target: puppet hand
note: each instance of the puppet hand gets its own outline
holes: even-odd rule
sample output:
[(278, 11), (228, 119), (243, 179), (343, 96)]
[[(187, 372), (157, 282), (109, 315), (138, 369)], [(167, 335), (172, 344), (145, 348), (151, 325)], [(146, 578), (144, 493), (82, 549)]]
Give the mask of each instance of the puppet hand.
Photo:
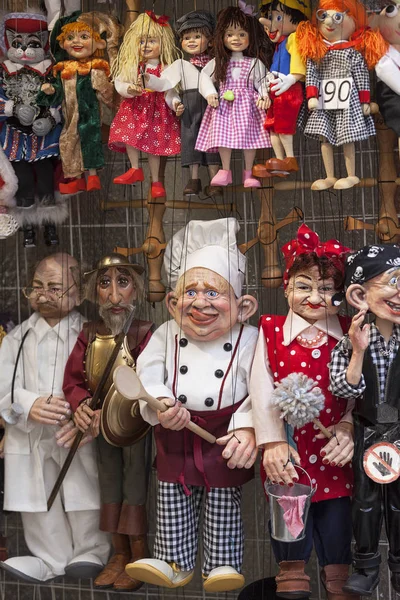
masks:
[(52, 120), (48, 118), (41, 118), (35, 120), (32, 126), (32, 131), (38, 136), (44, 136), (48, 134), (53, 128), (53, 126), (54, 120)]
[(256, 459), (258, 453), (258, 449), (255, 442), (255, 438), (253, 429), (247, 428), (243, 428), (232, 432), (222, 437), (217, 439), (217, 444), (226, 446), (222, 453), (223, 458), (228, 460), (227, 465), (230, 469), (239, 468), (251, 469)]
[(212, 94), (206, 97), (208, 104), (208, 105), (213, 107), (216, 108), (219, 106), (219, 102), (218, 95), (216, 94)]
[(296, 464), (300, 465), (300, 456), (296, 450), (286, 442), (280, 441), (282, 442), (273, 442), (265, 444), (264, 448), (263, 465), (268, 479), (273, 483), (279, 483), (292, 484), (297, 481), (298, 481), (299, 477), (293, 465), (289, 460), (290, 456), (294, 459)]
[(353, 349), (353, 353), (364, 353), (369, 345), (369, 339), (370, 325), (365, 323), (362, 327), (362, 324), (366, 314), (366, 310), (361, 310), (352, 318), (352, 322), (348, 333)]
[(165, 412), (157, 411), (158, 420), (163, 427), (168, 429), (175, 430), (181, 430), (187, 425), (190, 420), (190, 414), (188, 410), (182, 406), (182, 402), (169, 398), (160, 398), (166, 405), (170, 407)]
[(371, 107), (369, 103), (364, 103), (363, 105), (362, 103), (362, 107), (363, 115), (365, 116), (369, 116), (371, 113)]
[(185, 109), (185, 107), (183, 103), (178, 100), (175, 100), (173, 106), (174, 106), (174, 110), (176, 114), (177, 117), (180, 117), (183, 113)]
[(101, 409), (100, 411), (99, 409), (94, 411), (94, 414), (91, 423), (89, 431), (90, 431), (90, 435), (94, 438), (98, 437), (98, 436), (100, 432), (100, 423)]
[(33, 122), (36, 115), (36, 109), (29, 105), (21, 104), (17, 104), (14, 109), (15, 116), (20, 122), (24, 126), (30, 126)]
[[(54, 435), (57, 441), (57, 445), (61, 447), (67, 448), (71, 447), (74, 441), (76, 436), (79, 431), (72, 420), (61, 427), (59, 431)], [(93, 438), (90, 436), (85, 434), (82, 439), (79, 445), (79, 448), (88, 443), (92, 441)]]
[(46, 83), (41, 86), (41, 91), (45, 93), (47, 95), (51, 95), (55, 94), (55, 90), (56, 91), (53, 85), (49, 83)]
[(91, 424), (93, 416), (95, 411), (93, 411), (87, 404), (84, 400), (78, 407), (74, 415), (74, 422), (77, 427), (80, 431), (84, 432), (88, 430)]
[(62, 398), (53, 396), (48, 396), (38, 397), (32, 405), (28, 417), (31, 420), (35, 422), (47, 425), (59, 425), (68, 418), (69, 419), (71, 414), (70, 405)]
[(0, 459), (4, 458), (4, 450), (5, 438), (3, 435), (3, 437), (0, 441)]
[(275, 93), (276, 96), (278, 96), (290, 89), (296, 82), (297, 80), (295, 76), (291, 74), (286, 75), (279, 72), (273, 71), (273, 73), (276, 78), (271, 82), (270, 87), (271, 91)]
[(269, 97), (261, 97), (256, 101), (256, 105), (259, 109), (263, 110), (267, 110), (270, 107), (271, 103), (271, 101)]
[(308, 109), (311, 111), (316, 110), (318, 107), (318, 99), (316, 98), (310, 98), (308, 101)]
[[(328, 464), (341, 467), (350, 462), (354, 453), (354, 444), (353, 437), (354, 429), (352, 424), (347, 422), (339, 422), (338, 424), (327, 427), (329, 431), (336, 435), (321, 449), (320, 454), (323, 458), (323, 464)], [(322, 432), (315, 436), (318, 439), (326, 438)]]
[(138, 96), (142, 95), (143, 91), (143, 88), (139, 85), (135, 84), (130, 86), (127, 88), (127, 93), (132, 96)]

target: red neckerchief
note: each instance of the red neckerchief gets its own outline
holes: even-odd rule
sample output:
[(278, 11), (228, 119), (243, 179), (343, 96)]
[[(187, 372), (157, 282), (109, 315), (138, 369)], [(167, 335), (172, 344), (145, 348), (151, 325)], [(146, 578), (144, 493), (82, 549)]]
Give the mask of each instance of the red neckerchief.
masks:
[(361, 38), (369, 27), (364, 27), (357, 30), (352, 36), (350, 40), (344, 41), (339, 42), (341, 43), (331, 44), (327, 43), (327, 50), (335, 50), (342, 49), (351, 48), (355, 46), (359, 43)]
[(208, 63), (210, 60), (210, 58), (207, 52), (203, 52), (203, 53), (196, 55), (191, 56), (189, 62), (195, 66), (200, 68), (204, 68)]

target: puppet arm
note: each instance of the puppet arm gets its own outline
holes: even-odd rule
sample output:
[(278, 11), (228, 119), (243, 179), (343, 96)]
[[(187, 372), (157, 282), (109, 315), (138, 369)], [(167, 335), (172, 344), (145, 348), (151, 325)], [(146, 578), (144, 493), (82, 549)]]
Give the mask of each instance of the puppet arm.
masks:
[(317, 70), (317, 66), (315, 62), (310, 59), (307, 59), (306, 80), (306, 97), (308, 102), (308, 106), (309, 110), (315, 110), (318, 106), (318, 101), (320, 81)]
[(2, 82), (2, 78), (0, 78), (0, 122), (4, 121), (13, 115), (13, 110), (16, 103), (12, 100), (8, 99), (4, 92)]
[[(375, 67), (376, 74), (380, 80), (384, 83), (393, 91), (400, 96), (400, 67), (391, 57), (392, 51), (391, 47), (388, 52), (382, 57)], [(400, 60), (400, 54), (396, 51), (398, 55)]]
[(135, 96), (130, 93), (127, 91), (131, 88), (136, 85), (135, 82), (127, 82), (117, 79), (114, 81), (114, 85), (117, 92), (121, 97), (126, 98), (132, 98)]
[(286, 47), (290, 55), (290, 70), (289, 74), (286, 74), (274, 71), (273, 73), (276, 78), (276, 80), (271, 83), (271, 89), (277, 97), (278, 96), (289, 90), (296, 82), (305, 80), (306, 69), (304, 61), (301, 58), (297, 45), (295, 33), (292, 33), (288, 38)]
[(336, 345), (331, 354), (330, 371), (330, 381), (332, 394), (341, 397), (354, 399), (360, 396), (364, 393), (366, 386), (363, 374), (358, 379), (358, 383), (356, 382), (357, 376), (353, 378), (350, 377), (351, 383), (348, 379), (348, 371), (350, 367), (350, 375), (352, 370), (354, 376), (354, 370), (360, 371), (360, 365), (362, 369), (363, 356), (353, 352), (350, 359), (351, 344), (348, 335), (345, 335), (343, 339)]
[(113, 106), (113, 101), (114, 87), (109, 78), (104, 70), (100, 69), (92, 69), (91, 74), (91, 81), (93, 89), (96, 91), (98, 100), (100, 101), (110, 108)]
[(369, 72), (366, 64), (362, 55), (358, 52), (356, 52), (352, 60), (352, 76), (358, 91), (359, 100), (361, 104), (370, 104), (370, 87)]
[(212, 59), (203, 69), (200, 74), (199, 83), (199, 92), (207, 101), (210, 96), (217, 96), (218, 98), (218, 93), (215, 87), (214, 83), (215, 79), (214, 77), (215, 63), (215, 59)]
[(173, 63), (163, 70), (159, 78), (152, 74), (145, 74), (146, 87), (151, 90), (159, 92), (164, 92), (169, 90), (173, 88), (180, 82), (182, 78), (182, 74), (181, 59), (178, 59)]
[(64, 371), (63, 392), (67, 401), (70, 405), (73, 412), (76, 412), (77, 408), (86, 399), (91, 397), (89, 390), (84, 367), (85, 363), (85, 358), (88, 342), (83, 330), (78, 337), (74, 347), (69, 357)]

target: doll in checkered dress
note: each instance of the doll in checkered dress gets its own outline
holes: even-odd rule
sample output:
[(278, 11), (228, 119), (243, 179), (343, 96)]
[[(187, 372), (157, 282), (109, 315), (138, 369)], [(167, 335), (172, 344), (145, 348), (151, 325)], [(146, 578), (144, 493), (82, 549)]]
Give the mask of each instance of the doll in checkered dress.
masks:
[[(322, 191), (330, 188), (339, 189), (348, 189), (360, 182), (355, 172), (355, 142), (363, 140), (375, 134), (373, 119), (370, 115), (370, 90), (368, 69), (373, 67), (386, 51), (386, 44), (380, 33), (366, 28), (367, 18), (365, 9), (359, 0), (321, 0), (313, 22), (301, 22), (297, 28), (296, 37), (300, 54), (307, 61), (306, 82), (306, 94), (309, 112), (304, 131), (305, 136), (322, 141), (321, 151), (327, 178), (316, 180), (310, 189)], [(335, 175), (333, 146), (343, 146), (347, 177), (338, 179)]]
[[(210, 182), (211, 186), (226, 186), (232, 183), (232, 172), (230, 168), (232, 149), (243, 149), (245, 166), (243, 177), (244, 187), (261, 187), (260, 182), (252, 176), (251, 172), (257, 148), (271, 147), (270, 135), (263, 127), (265, 112), (270, 103), (267, 88), (267, 67), (271, 64), (273, 48), (261, 25), (252, 14), (252, 9), (240, 0), (238, 7), (228, 7), (218, 13), (215, 37), (215, 58), (204, 67), (200, 79), (200, 93), (207, 99), (208, 105), (202, 121), (195, 149), (205, 152), (219, 151), (222, 163), (222, 167)], [(217, 93), (214, 83), (219, 88)]]

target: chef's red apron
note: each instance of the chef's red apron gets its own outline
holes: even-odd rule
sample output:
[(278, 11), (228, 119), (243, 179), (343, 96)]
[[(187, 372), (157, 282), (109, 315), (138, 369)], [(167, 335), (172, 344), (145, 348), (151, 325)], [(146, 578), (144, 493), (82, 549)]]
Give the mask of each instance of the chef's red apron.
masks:
[[(263, 330), (266, 341), (269, 362), (275, 383), (292, 373), (303, 373), (315, 380), (325, 396), (325, 406), (319, 417), (322, 424), (327, 427), (339, 422), (347, 410), (347, 400), (333, 396), (329, 390), (329, 365), (331, 352), (337, 343), (335, 338), (328, 336), (328, 342), (317, 348), (306, 348), (300, 345), (295, 338), (288, 346), (283, 346), (283, 328), (286, 316), (265, 315), (260, 318), (259, 325)], [(315, 439), (320, 430), (312, 423), (299, 428), (294, 428), (293, 437), (301, 459), (301, 465), (310, 476), (314, 484), (317, 483), (317, 491), (312, 498), (313, 502), (348, 496), (352, 496), (352, 489), (353, 477), (351, 463), (342, 468), (322, 464), (321, 450), (327, 443), (327, 439)], [(348, 320), (339, 318), (344, 332), (347, 330)], [(300, 478), (300, 483), (310, 484), (304, 473)], [(266, 476), (261, 463), (261, 475), (264, 483)]]

